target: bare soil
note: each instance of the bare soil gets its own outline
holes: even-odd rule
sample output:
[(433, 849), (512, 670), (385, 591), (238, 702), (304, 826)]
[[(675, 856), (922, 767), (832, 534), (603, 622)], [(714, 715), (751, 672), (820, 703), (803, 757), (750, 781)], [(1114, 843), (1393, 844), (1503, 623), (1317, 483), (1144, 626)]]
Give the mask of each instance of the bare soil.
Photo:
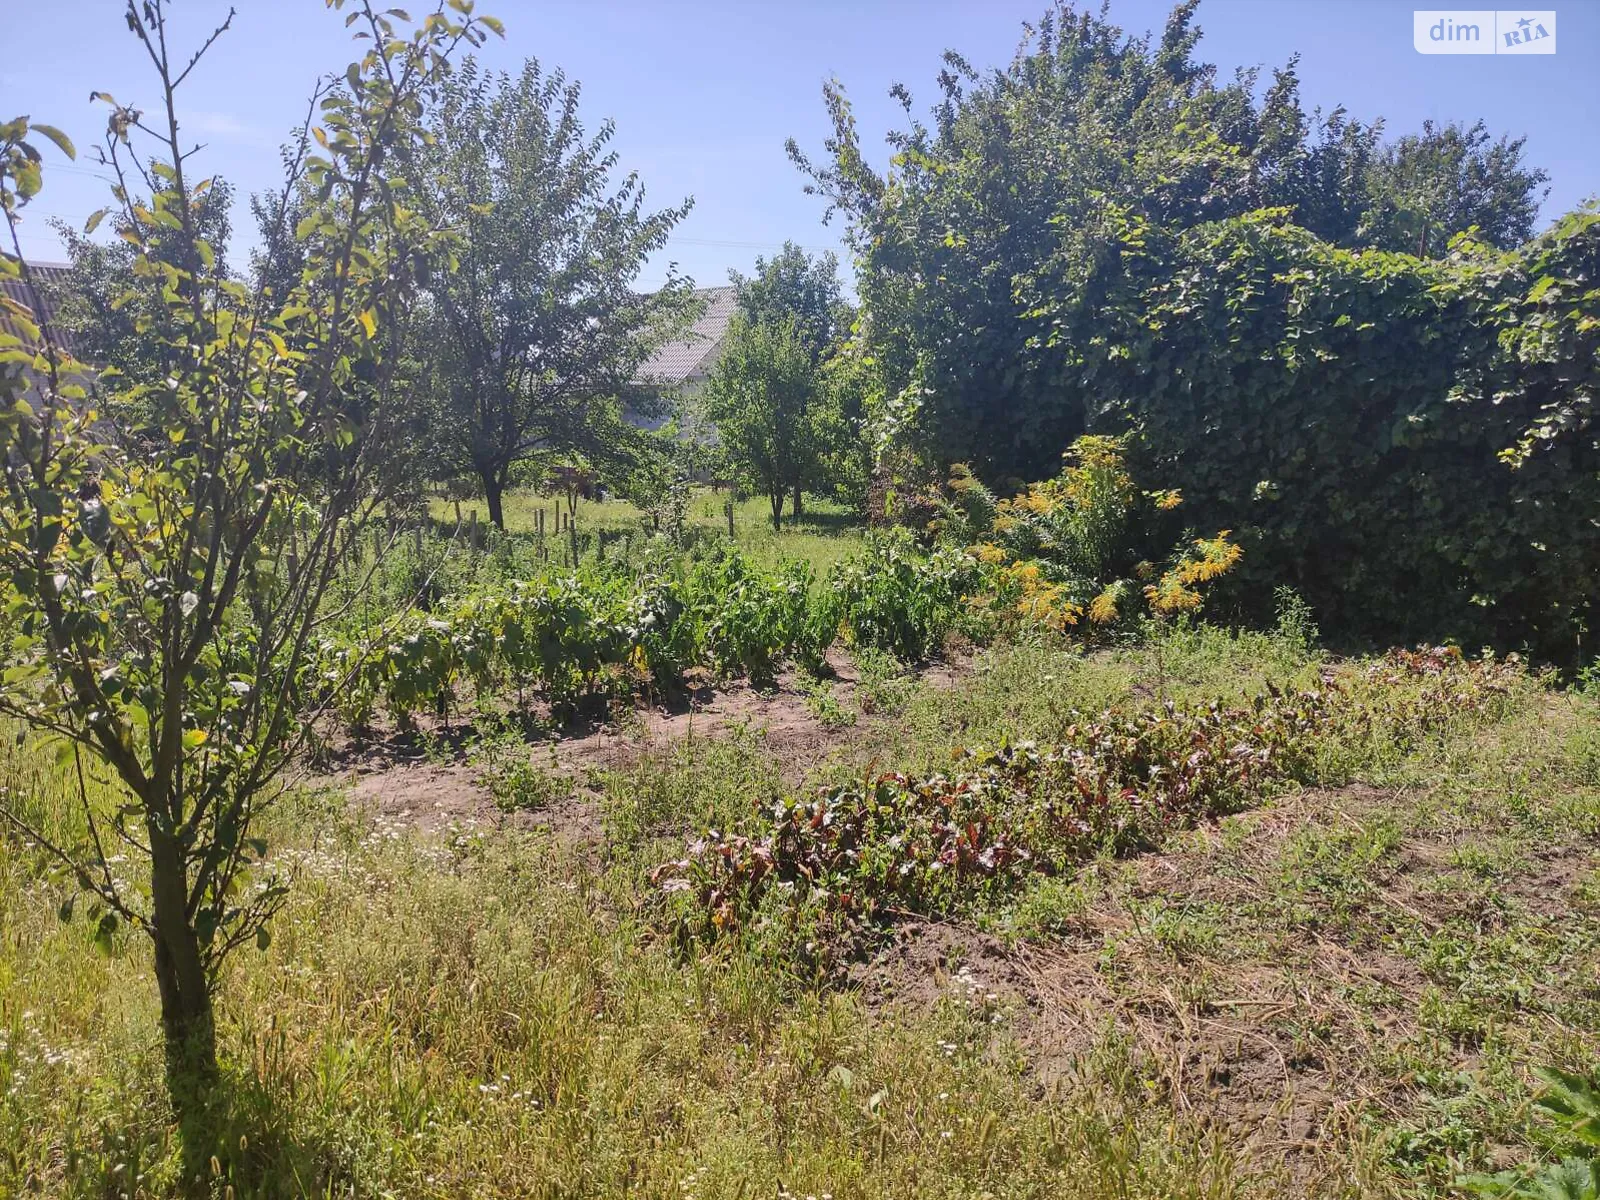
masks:
[[(558, 727), (546, 721), (530, 728), (530, 752), (537, 764), (572, 780), (569, 798), (533, 811), (506, 812), (497, 806), (478, 769), (465, 760), (478, 731), (472, 724), (424, 718), (413, 731), (379, 727), (363, 738), (338, 742), (328, 754), (323, 773), (314, 782), (348, 787), (354, 805), (430, 834), (458, 826), (544, 828), (569, 841), (597, 844), (601, 837), (598, 797), (590, 782), (596, 772), (624, 768), (644, 756), (695, 738), (722, 739), (744, 730), (758, 732), (792, 787), (831, 756), (847, 751), (870, 721), (886, 719), (863, 714), (857, 727), (828, 727), (817, 716), (795, 672), (785, 671), (772, 689), (759, 689), (738, 681), (716, 687), (705, 673), (691, 673), (685, 694), (668, 703), (643, 705)], [(856, 707), (859, 676), (850, 658), (835, 651), (829, 658), (829, 686), (842, 705)], [(928, 665), (919, 677), (931, 686), (954, 687), (969, 664), (963, 659)]]

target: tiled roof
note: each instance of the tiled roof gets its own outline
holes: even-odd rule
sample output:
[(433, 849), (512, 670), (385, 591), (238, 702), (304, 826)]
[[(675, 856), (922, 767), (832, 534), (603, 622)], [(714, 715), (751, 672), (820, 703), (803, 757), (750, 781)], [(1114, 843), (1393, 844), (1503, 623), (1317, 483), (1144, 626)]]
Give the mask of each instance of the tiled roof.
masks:
[(684, 338), (662, 346), (638, 371), (635, 382), (671, 386), (708, 373), (737, 306), (737, 289), (731, 286), (695, 290), (695, 296), (704, 302), (703, 311)]
[[(70, 267), (65, 264), (29, 262), (28, 269), (41, 294), (45, 319), (52, 320), (58, 310), (60, 289), (64, 287), (70, 275)], [(21, 278), (0, 277), (0, 293), (33, 312), (33, 294)], [(21, 337), (22, 331), (14, 325), (4, 307), (0, 305), (0, 331)], [(52, 331), (68, 352), (72, 351), (71, 339), (57, 326), (53, 326)]]

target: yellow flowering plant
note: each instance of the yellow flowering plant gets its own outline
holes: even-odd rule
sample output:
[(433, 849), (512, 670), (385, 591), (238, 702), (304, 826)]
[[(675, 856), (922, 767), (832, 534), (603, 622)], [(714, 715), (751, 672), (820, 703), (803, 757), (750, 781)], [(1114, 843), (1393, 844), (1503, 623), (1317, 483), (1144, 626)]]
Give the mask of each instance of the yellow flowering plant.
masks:
[(1139, 490), (1127, 464), (1127, 439), (1097, 435), (1078, 438), (1064, 455), (1065, 465), (1057, 477), (1032, 484), (1011, 499), (997, 498), (964, 463), (953, 468), (934, 530), (945, 541), (963, 546), (979, 568), (983, 587), (967, 597), (968, 604), (1006, 623), (1063, 632), (1087, 620), (1088, 626), (1105, 630), (1134, 615), (1129, 603), (1142, 595), (1150, 612), (1158, 617), (1196, 611), (1202, 603), (1201, 587), (1229, 572), (1243, 553), (1225, 530), (1210, 538), (1187, 537), (1157, 565), (1143, 552), (1147, 543), (1160, 537), (1183, 498), (1176, 489)]

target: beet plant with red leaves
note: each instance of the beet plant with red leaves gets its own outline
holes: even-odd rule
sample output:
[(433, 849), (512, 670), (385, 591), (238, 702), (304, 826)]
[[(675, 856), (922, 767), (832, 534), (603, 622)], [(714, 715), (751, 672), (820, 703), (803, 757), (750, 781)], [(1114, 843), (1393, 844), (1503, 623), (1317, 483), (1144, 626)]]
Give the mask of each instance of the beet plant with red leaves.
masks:
[(1472, 662), (1449, 650), (1396, 651), (1378, 667), (1346, 681), (1325, 670), (1316, 687), (1293, 691), (1273, 685), (1247, 705), (1165, 703), (1133, 714), (1112, 710), (1071, 722), (1053, 746), (1022, 742), (987, 750), (962, 750), (950, 771), (917, 777), (892, 772), (824, 790), (810, 800), (785, 800), (760, 818), (756, 834), (713, 831), (652, 872), (681, 941), (700, 944), (775, 919), (792, 920), (821, 960), (853, 946), (896, 915), (942, 916), (974, 911), (1001, 900), (1035, 874), (1061, 874), (1099, 853), (1121, 853), (1159, 846), (1171, 832), (1252, 805), (1285, 783), (1316, 781), (1322, 747), (1342, 741), (1408, 744), (1457, 717), (1480, 715), (1509, 691), (1517, 663)]

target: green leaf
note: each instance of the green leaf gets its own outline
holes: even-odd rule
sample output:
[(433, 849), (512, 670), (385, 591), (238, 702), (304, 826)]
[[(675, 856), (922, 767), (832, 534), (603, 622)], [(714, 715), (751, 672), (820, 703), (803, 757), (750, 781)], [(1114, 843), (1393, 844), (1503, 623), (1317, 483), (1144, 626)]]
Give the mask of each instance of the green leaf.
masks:
[(86, 236), (92, 234), (103, 220), (109, 213), (111, 209), (103, 207), (91, 214), (86, 221), (83, 232)]
[(70, 159), (75, 160), (76, 155), (75, 147), (65, 133), (53, 126), (35, 123), (31, 125), (31, 130), (41, 134), (50, 140)]
[(269, 929), (264, 925), (257, 927), (255, 938), (256, 945), (259, 951), (265, 952), (270, 945), (271, 939), (271, 934)]

